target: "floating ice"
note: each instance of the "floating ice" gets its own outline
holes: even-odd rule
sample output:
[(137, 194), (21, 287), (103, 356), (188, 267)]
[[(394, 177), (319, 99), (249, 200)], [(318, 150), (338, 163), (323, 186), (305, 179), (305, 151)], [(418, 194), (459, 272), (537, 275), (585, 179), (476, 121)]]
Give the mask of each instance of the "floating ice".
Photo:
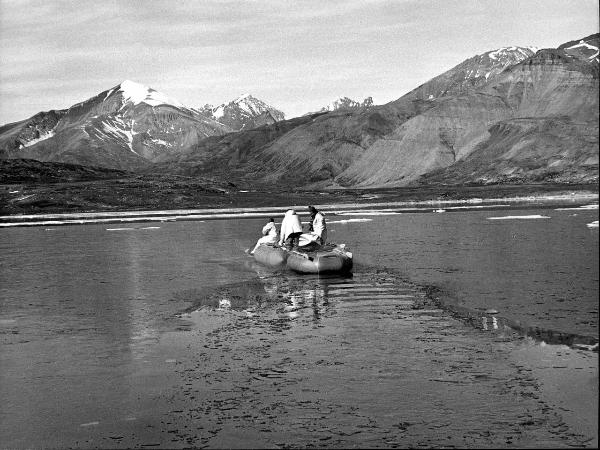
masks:
[(16, 319), (0, 319), (0, 325), (9, 325), (15, 323), (16, 323)]
[(565, 210), (597, 210), (599, 205), (597, 204), (587, 204), (589, 205), (584, 205), (576, 207), (558, 208), (554, 209), (558, 211)]
[(337, 212), (334, 214), (343, 216), (350, 215), (363, 215), (367, 216), (384, 215), (394, 215), (401, 214), (400, 212), (387, 210), (373, 210), (369, 211), (363, 210), (358, 210), (354, 211), (345, 211)]
[(328, 224), (336, 223), (347, 224), (345, 223), (360, 222), (368, 222), (373, 220), (374, 219), (364, 218), (358, 218), (356, 219), (345, 219), (334, 221), (327, 221)]
[(509, 216), (493, 217), (489, 217), (486, 219), (491, 220), (501, 220), (522, 219), (545, 219), (550, 218), (549, 216), (537, 215), (525, 215), (521, 216)]
[(220, 300), (219, 301), (219, 305), (218, 307), (222, 309), (227, 309), (231, 308), (231, 301), (227, 299), (222, 299)]
[(100, 422), (96, 421), (92, 421), (94, 422), (85, 423), (80, 425), (82, 427), (87, 427), (92, 426), (99, 425)]

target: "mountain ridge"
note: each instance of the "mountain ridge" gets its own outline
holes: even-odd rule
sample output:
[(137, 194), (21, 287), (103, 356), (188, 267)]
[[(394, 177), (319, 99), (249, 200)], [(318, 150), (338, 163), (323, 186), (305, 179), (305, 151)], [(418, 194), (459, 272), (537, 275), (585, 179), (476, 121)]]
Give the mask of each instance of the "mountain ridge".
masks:
[[(177, 100), (139, 83), (126, 80), (117, 85), (66, 109), (41, 112), (25, 120), (0, 127), (0, 157), (10, 157), (31, 158), (40, 160), (104, 166), (115, 169), (140, 170), (167, 154), (179, 152), (210, 136), (222, 135), (235, 130), (193, 108), (187, 107)], [(250, 110), (243, 119), (243, 126), (252, 127), (276, 121), (273, 115), (260, 114)], [(267, 104), (248, 95), (262, 107)]]
[[(25, 126), (21, 122), (0, 127), (0, 148), (11, 157), (56, 158), (70, 162), (157, 173), (174, 173), (186, 176), (210, 176), (214, 174), (238, 182), (308, 188), (353, 188), (400, 187), (428, 183), (499, 183), (529, 180), (597, 182), (598, 104), (598, 34), (567, 42), (556, 48), (538, 50), (525, 47), (505, 47), (474, 56), (417, 87), (396, 100), (383, 105), (361, 105), (349, 98), (340, 108), (291, 119), (282, 119), (249, 95), (242, 95), (231, 102), (214, 107), (207, 105), (202, 109), (187, 108), (144, 87), (125, 85), (126, 96), (119, 94), (121, 85), (63, 111), (43, 113)], [(19, 133), (27, 134), (26, 147), (6, 149), (4, 142), (23, 143)], [(244, 125), (241, 120), (247, 113), (256, 114), (251, 125)], [(226, 116), (231, 119), (230, 126), (216, 121)], [(230, 104), (232, 113), (225, 112)]]

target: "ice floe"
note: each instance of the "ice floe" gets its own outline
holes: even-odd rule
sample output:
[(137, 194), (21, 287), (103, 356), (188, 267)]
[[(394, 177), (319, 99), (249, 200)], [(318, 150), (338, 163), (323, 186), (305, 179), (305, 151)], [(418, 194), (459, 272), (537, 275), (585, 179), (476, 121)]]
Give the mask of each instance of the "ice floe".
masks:
[(355, 215), (369, 216), (382, 215), (395, 215), (402, 214), (401, 212), (385, 210), (375, 210), (371, 211), (361, 210), (356, 211), (349, 211), (335, 212), (335, 214), (340, 216)]
[(330, 224), (336, 223), (340, 223), (345, 224), (345, 223), (364, 222), (368, 222), (373, 220), (374, 219), (366, 218), (358, 218), (354, 219), (350, 219), (334, 220), (330, 220), (326, 222)]
[(524, 219), (546, 219), (550, 218), (549, 216), (537, 215), (524, 215), (520, 216), (507, 216), (493, 217), (489, 217), (486, 219), (491, 220), (503, 220)]
[(99, 425), (101, 423), (98, 421), (95, 421), (91, 422), (80, 424), (81, 427), (87, 427)]
[(598, 210), (599, 205), (597, 204), (587, 204), (589, 205), (585, 205), (574, 207), (558, 208), (554, 209), (558, 211), (571, 210)]
[(105, 230), (110, 231), (118, 231), (137, 230), (145, 230), (156, 229), (160, 229), (160, 227), (155, 226), (151, 226), (149, 227), (128, 227), (112, 228), (108, 228)]

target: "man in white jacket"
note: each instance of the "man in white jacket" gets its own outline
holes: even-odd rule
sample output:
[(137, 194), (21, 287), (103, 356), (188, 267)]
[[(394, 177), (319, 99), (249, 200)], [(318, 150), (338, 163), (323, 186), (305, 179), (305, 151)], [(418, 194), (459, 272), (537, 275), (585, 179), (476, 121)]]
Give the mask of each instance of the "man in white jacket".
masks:
[(313, 206), (307, 206), (311, 217), (310, 228), (311, 234), (314, 235), (314, 240), (320, 244), (320, 245), (324, 245), (326, 243), (327, 233), (326, 221), (325, 220), (324, 215)]
[(277, 231), (274, 219), (270, 217), (270, 221), (263, 227), (262, 231), (263, 237), (259, 238), (255, 246), (249, 254), (254, 254), (255, 250), (262, 244), (277, 244)]
[(302, 226), (300, 221), (294, 210), (288, 210), (285, 215), (281, 225), (279, 244), (281, 247), (285, 242), (285, 245), (288, 250), (293, 249), (297, 249), (300, 235), (302, 234)]

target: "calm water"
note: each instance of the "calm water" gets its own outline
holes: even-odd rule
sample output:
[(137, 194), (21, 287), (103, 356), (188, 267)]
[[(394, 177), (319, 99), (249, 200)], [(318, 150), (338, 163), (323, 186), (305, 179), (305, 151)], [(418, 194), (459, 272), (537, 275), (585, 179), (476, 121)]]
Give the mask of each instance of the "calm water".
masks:
[[(210, 289), (230, 283), (256, 280), (261, 271), (243, 251), (254, 243), (265, 219), (248, 219), (132, 224), (0, 229), (0, 363), (1, 423), (32, 423), (50, 433), (58, 428), (51, 418), (58, 404), (71, 396), (70, 407), (61, 421), (85, 422), (86, 404), (97, 402), (97, 415), (110, 415), (116, 406), (131, 403), (129, 386), (137, 382), (136, 366), (149, 354), (164, 330), (179, 326), (173, 316)], [(459, 303), (475, 310), (497, 309), (501, 316), (533, 326), (587, 336), (598, 336), (598, 229), (585, 226), (598, 218), (598, 210), (506, 209), (499, 211), (461, 211), (388, 215), (329, 215), (329, 241), (346, 243), (355, 256), (355, 277), (378, 268), (394, 269), (411, 282), (439, 287)], [(493, 220), (489, 217), (539, 215), (549, 218)]]
[[(201, 290), (233, 282), (256, 279), (256, 272), (249, 267), (249, 258), (243, 253), (256, 239), (264, 219), (246, 219), (135, 224), (131, 225), (90, 225), (47, 228), (41, 227), (5, 229), (0, 232), (0, 323), (10, 340), (52, 337), (73, 330), (119, 340), (127, 344), (148, 332), (148, 324), (171, 316), (180, 305), (172, 300), (176, 294), (191, 289)], [(598, 228), (588, 228), (586, 224), (598, 219), (598, 210), (529, 209), (493, 211), (454, 211), (441, 214), (417, 213), (390, 215), (329, 215), (329, 240), (340, 243), (345, 242), (355, 255), (355, 273), (369, 267), (394, 268), (413, 282), (440, 287), (463, 305), (479, 310), (495, 309), (503, 316), (534, 326), (576, 334), (598, 336)], [(493, 220), (489, 217), (539, 215), (549, 218)]]
[[(527, 209), (521, 210), (450, 212), (439, 214), (405, 214), (352, 225), (353, 232), (359, 233), (360, 239), (348, 238), (360, 261), (368, 264), (398, 268), (412, 280), (419, 283), (437, 285), (453, 296), (462, 305), (479, 310), (496, 309), (501, 315), (527, 325), (574, 334), (598, 336), (598, 228), (587, 228), (587, 224), (598, 219), (598, 210)], [(549, 217), (537, 219), (488, 220), (488, 217), (527, 216)]]

